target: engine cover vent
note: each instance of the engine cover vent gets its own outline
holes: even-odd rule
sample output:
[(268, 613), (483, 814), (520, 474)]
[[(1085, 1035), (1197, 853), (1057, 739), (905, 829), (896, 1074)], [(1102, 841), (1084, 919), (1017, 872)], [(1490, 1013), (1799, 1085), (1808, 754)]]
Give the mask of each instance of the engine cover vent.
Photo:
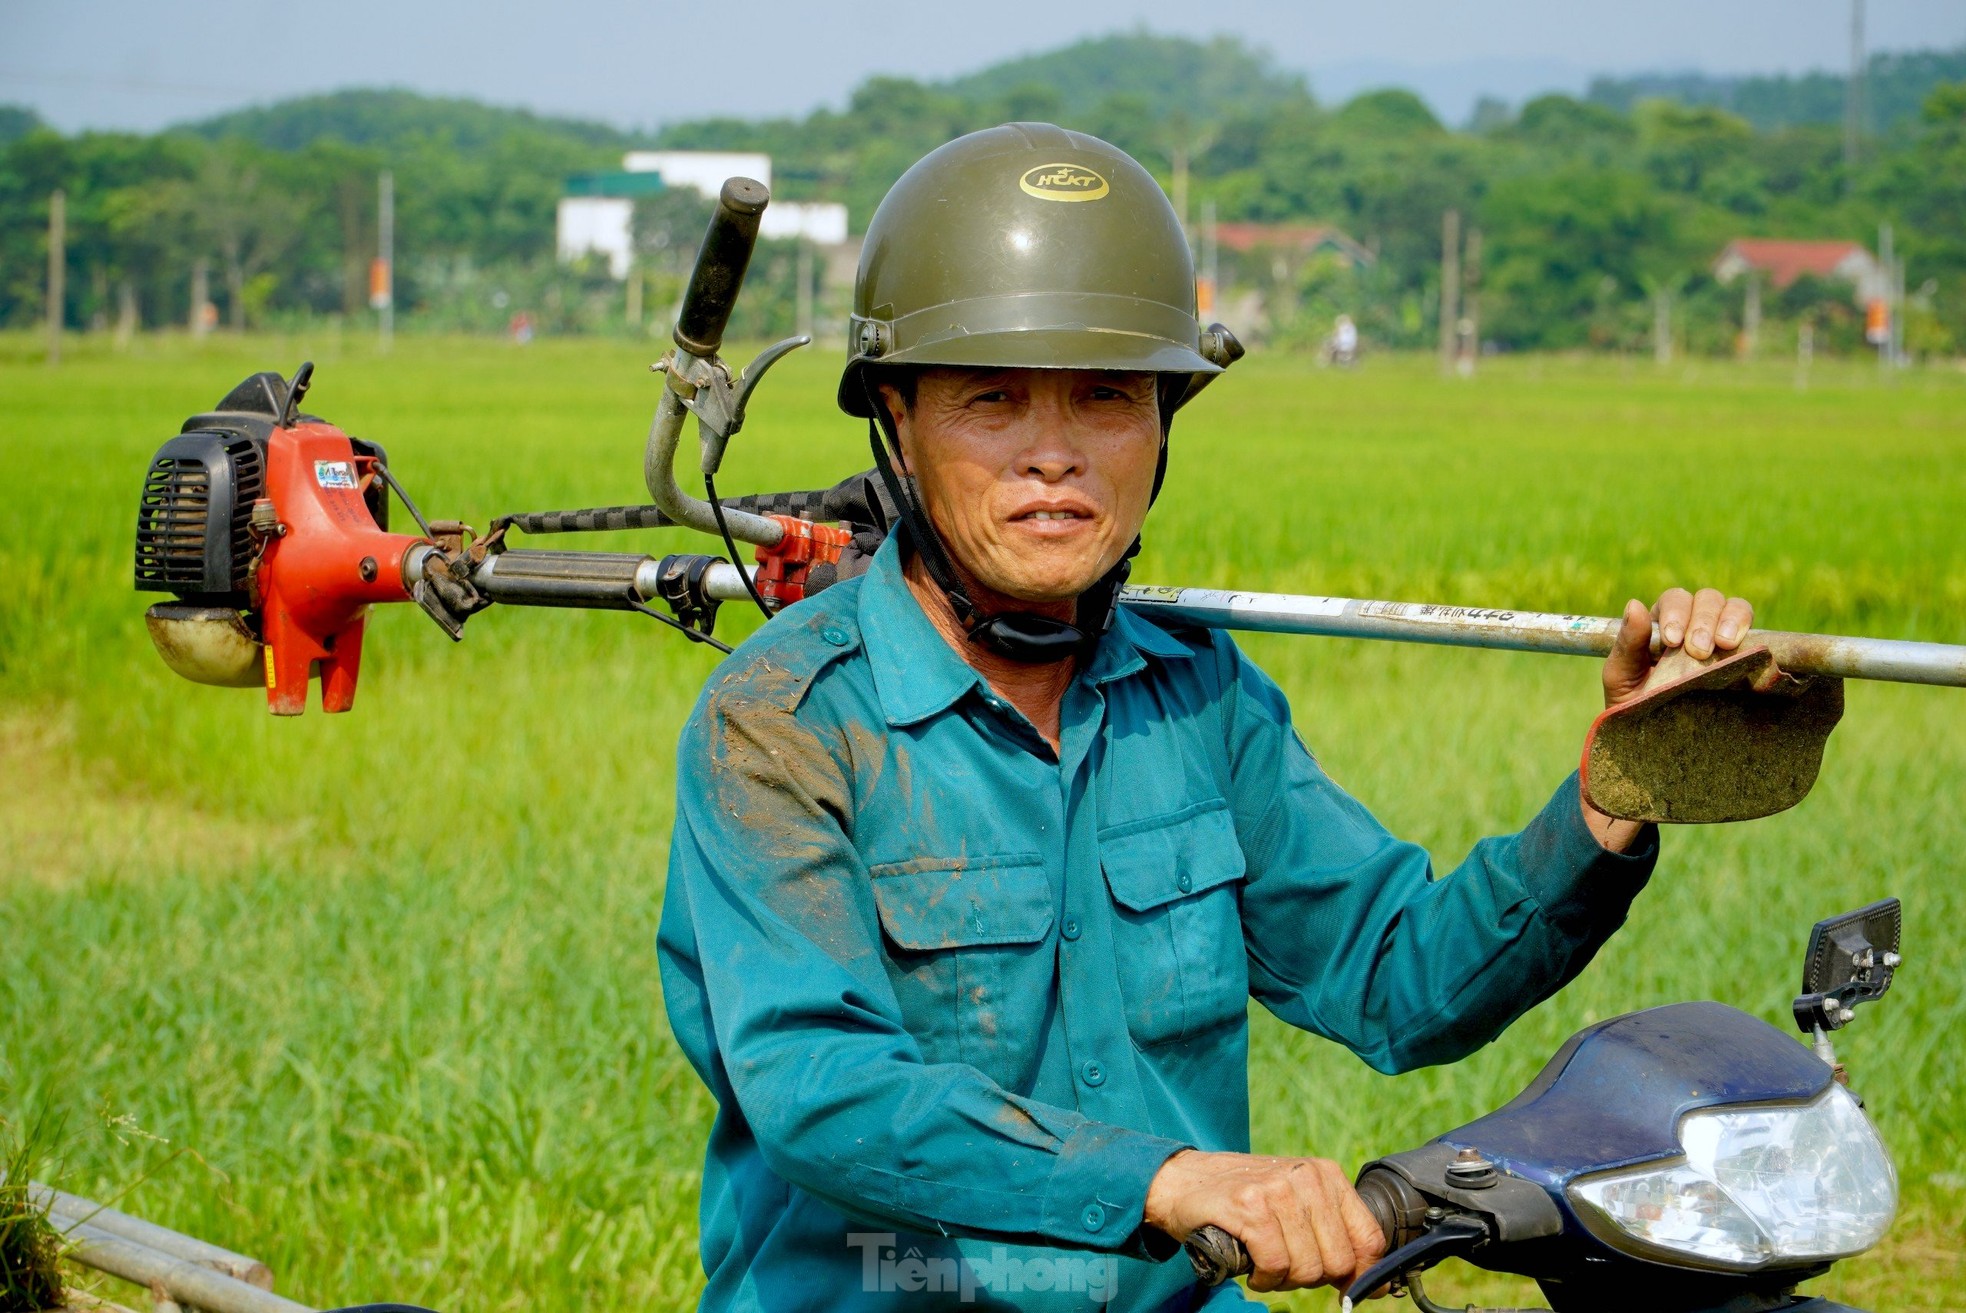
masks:
[(138, 510), (135, 557), (135, 585), (138, 590), (171, 592), (187, 598), (224, 598), (244, 606), (252, 547), (248, 526), (253, 502), (265, 494), (264, 441), (237, 433), (198, 430), (171, 439), (155, 454), (145, 477)]

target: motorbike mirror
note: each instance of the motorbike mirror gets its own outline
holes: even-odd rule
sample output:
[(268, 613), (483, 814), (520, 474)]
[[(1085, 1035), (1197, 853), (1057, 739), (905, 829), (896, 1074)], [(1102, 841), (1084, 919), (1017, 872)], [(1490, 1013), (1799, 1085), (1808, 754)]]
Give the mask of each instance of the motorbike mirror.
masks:
[(1836, 1030), (1853, 1018), (1855, 1006), (1880, 999), (1889, 988), (1895, 969), (1900, 965), (1901, 905), (1897, 898), (1889, 898), (1817, 923), (1812, 930), (1804, 964), (1801, 995), (1793, 1002), (1794, 1018), (1802, 1032)]

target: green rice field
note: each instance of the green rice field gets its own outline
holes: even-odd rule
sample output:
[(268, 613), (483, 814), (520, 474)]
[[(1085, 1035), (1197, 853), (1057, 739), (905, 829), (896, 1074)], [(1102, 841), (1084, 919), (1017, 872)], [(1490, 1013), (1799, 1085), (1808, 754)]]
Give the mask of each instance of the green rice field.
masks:
[[(715, 656), (631, 615), (492, 609), (455, 646), (408, 606), (374, 617), (355, 712), (275, 721), (257, 693), (181, 683), (152, 654), (130, 580), (135, 494), (154, 448), (251, 370), (319, 362), (308, 408), (382, 444), (427, 513), (483, 524), (500, 511), (640, 501), (640, 447), (657, 390), (651, 345), (402, 338), (387, 358), (355, 339), (143, 340), (127, 355), (81, 340), (53, 370), (26, 339), (0, 339), (0, 450), (10, 474), (0, 553), (0, 1113), (63, 1113), (62, 1185), (268, 1261), (283, 1292), (316, 1307), (389, 1298), (459, 1313), (680, 1308), (695, 1301), (698, 1162), (713, 1106), (667, 1033), (654, 960), (679, 728)], [(1429, 361), (1376, 358), (1351, 374), (1257, 353), (1187, 412), (1135, 580), (1604, 613), (1673, 584), (1717, 585), (1752, 598), (1769, 626), (1966, 642), (1966, 374), (1819, 362), (1803, 391), (1788, 366), (1499, 358), (1474, 381), (1441, 381)], [(1668, 832), (1659, 872), (1625, 927), (1578, 982), (1463, 1063), (1390, 1078), (1257, 1012), (1251, 1076), (1257, 1148), (1359, 1161), (1416, 1144), (1506, 1100), (1580, 1024), (1653, 1004), (1714, 997), (1784, 1025), (1811, 922), (1891, 893), (1906, 902), (1906, 962), (1890, 997), (1841, 1034), (1838, 1048), (1899, 1162), (1903, 1203), (1891, 1238), (1810, 1288), (1884, 1311), (1966, 1306), (1966, 690), (1853, 684), (1817, 790), (1794, 812), (1741, 826)], [(1450, 867), (1478, 836), (1521, 825), (1574, 764), (1600, 693), (1584, 660), (1254, 636), (1245, 646), (1289, 691), (1302, 732), (1334, 777)], [(867, 464), (864, 430), (832, 408), (835, 354), (795, 355), (762, 389), (719, 483), (725, 492), (826, 484)], [(1536, 1301), (1531, 1287), (1454, 1266), (1429, 1282), (1441, 1303)], [(673, 530), (581, 546), (676, 551)], [(1336, 1309), (1320, 1290), (1278, 1301), (1294, 1309)], [(729, 607), (726, 638), (754, 623)]]

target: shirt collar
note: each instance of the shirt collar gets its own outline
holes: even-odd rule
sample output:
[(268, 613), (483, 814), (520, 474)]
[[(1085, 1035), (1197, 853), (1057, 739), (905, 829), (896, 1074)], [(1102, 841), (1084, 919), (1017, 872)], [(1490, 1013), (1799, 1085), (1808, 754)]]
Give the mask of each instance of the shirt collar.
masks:
[[(862, 583), (858, 599), (859, 628), (885, 718), (893, 727), (914, 724), (938, 714), (984, 683), (977, 671), (959, 657), (925, 613), (906, 583), (898, 535), (891, 534), (878, 550)], [(1146, 655), (1167, 658), (1190, 658), (1191, 650), (1160, 627), (1121, 607), (1111, 628), (1100, 639), (1082, 677), (1100, 685), (1144, 670)]]
[(858, 623), (885, 718), (890, 725), (903, 726), (920, 722), (948, 708), (982, 681), (978, 673), (957, 655), (926, 615), (905, 581), (898, 534), (890, 534), (872, 559), (858, 597)]

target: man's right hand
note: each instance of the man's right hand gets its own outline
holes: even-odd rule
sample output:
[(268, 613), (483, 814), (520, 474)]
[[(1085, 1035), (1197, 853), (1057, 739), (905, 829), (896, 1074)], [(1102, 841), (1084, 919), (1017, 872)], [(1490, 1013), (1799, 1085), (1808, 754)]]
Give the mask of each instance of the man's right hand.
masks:
[(1267, 1291), (1324, 1285), (1344, 1286), (1384, 1254), (1384, 1240), (1379, 1224), (1335, 1161), (1312, 1158), (1293, 1158), (1186, 1150), (1169, 1158), (1152, 1180), (1145, 1206), (1145, 1221), (1180, 1241), (1204, 1225), (1215, 1224), (1242, 1241), (1255, 1269), (1248, 1282), (1252, 1290)]

